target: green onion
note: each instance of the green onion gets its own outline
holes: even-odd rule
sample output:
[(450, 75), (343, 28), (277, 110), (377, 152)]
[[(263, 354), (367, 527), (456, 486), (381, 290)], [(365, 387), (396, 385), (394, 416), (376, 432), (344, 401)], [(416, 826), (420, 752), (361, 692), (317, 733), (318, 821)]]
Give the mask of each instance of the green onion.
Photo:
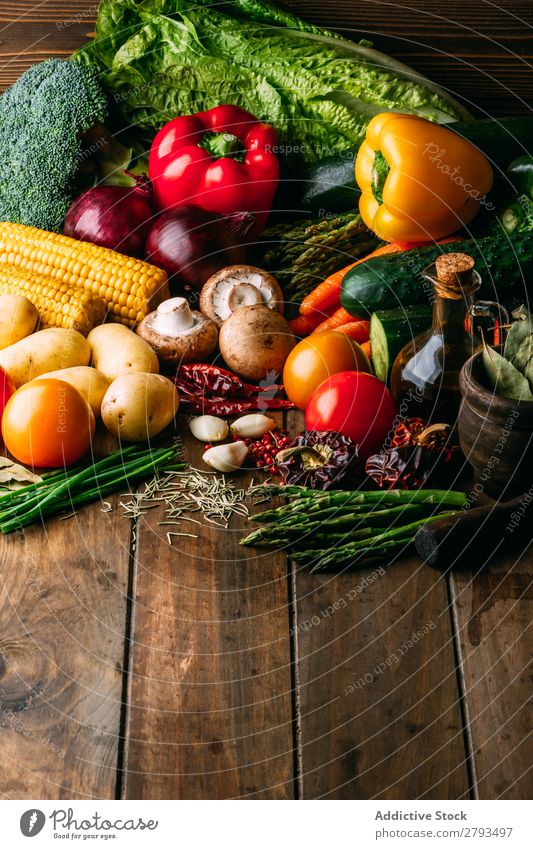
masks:
[(0, 497), (0, 531), (6, 534), (20, 528), (91, 501), (100, 499), (130, 483), (139, 481), (172, 464), (175, 468), (185, 468), (185, 464), (175, 464), (179, 454), (177, 448), (140, 448), (134, 445), (118, 450), (91, 464), (47, 474), (41, 483), (29, 485)]

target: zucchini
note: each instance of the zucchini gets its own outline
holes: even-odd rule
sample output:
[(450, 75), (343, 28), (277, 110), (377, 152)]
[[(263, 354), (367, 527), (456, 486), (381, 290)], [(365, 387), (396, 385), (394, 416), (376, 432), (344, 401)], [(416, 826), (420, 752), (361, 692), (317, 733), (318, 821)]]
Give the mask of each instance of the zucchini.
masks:
[[(341, 304), (351, 315), (360, 316), (362, 310), (371, 313), (379, 310), (428, 304), (433, 298), (433, 288), (422, 283), (420, 275), (425, 268), (433, 263), (440, 254), (459, 251), (472, 256), (483, 281), (478, 297), (499, 301), (511, 307), (529, 301), (533, 293), (533, 240), (530, 232), (505, 235), (501, 232), (478, 240), (468, 240), (416, 248), (404, 252), (377, 257), (357, 265), (346, 274), (343, 280), (341, 294)], [(531, 284), (531, 294), (527, 294), (527, 286)]]
[(403, 347), (417, 335), (430, 327), (432, 322), (432, 308), (429, 304), (411, 308), (407, 310), (401, 308), (374, 312), (371, 317), (370, 324), (370, 346), (375, 374), (381, 381), (387, 382), (394, 360)]
[[(316, 213), (321, 209), (327, 211), (344, 211), (355, 208), (361, 192), (356, 185), (354, 173), (355, 151), (351, 149), (329, 157), (318, 164), (307, 169), (292, 187), (296, 192), (300, 209)], [(454, 122), (445, 126), (474, 144), (485, 154), (495, 169), (504, 171), (513, 159), (529, 151), (533, 152), (533, 117), (510, 117), (498, 121), (490, 119)]]

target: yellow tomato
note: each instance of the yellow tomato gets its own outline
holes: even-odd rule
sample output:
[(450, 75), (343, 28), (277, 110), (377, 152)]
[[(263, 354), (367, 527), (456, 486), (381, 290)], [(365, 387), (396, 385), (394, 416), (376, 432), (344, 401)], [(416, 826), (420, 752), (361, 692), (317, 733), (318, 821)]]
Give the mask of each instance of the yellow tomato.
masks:
[(63, 467), (75, 462), (88, 451), (95, 428), (95, 419), (90, 407), (79, 391), (66, 381), (50, 378), (42, 378), (26, 383), (15, 392), (6, 405), (2, 419), (2, 434), (7, 449), (19, 462), (36, 467)]
[(283, 375), (283, 384), (288, 398), (299, 408), (304, 410), (313, 391), (325, 380), (338, 372), (349, 371), (358, 371), (371, 373), (372, 369), (368, 358), (360, 346), (344, 334), (333, 331), (326, 331), (313, 334), (299, 342), (290, 353), (285, 363)]

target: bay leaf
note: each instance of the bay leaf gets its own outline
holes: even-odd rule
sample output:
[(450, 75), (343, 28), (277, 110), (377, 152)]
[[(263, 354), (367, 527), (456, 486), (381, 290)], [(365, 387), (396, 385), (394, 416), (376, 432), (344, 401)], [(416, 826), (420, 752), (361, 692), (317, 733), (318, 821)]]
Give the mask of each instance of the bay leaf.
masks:
[(17, 463), (14, 463), (6, 458), (1, 458), (0, 465), (0, 485), (8, 488), (13, 484), (18, 484), (22, 483), (27, 484), (34, 483), (38, 483), (42, 481), (41, 477), (33, 473), (23, 466)]
[(520, 320), (530, 318), (531, 316), (526, 306), (523, 303), (521, 306), (513, 310), (511, 314), (515, 320)]
[(504, 348), (504, 357), (511, 361), (515, 366), (521, 370), (520, 366), (515, 362), (519, 349), (526, 343), (528, 343), (522, 352), (522, 359), (524, 368), (530, 358), (526, 354), (526, 348), (531, 350), (531, 354), (533, 354), (533, 321), (531, 316), (514, 322), (508, 332)]
[(483, 355), (483, 362), (487, 377), (492, 387), (497, 394), (516, 400), (522, 400), (533, 401), (533, 397), (528, 380), (509, 360), (487, 345), (484, 340)]
[(515, 368), (523, 374), (524, 374), (533, 356), (533, 335), (527, 335), (523, 340), (514, 354), (510, 359)]

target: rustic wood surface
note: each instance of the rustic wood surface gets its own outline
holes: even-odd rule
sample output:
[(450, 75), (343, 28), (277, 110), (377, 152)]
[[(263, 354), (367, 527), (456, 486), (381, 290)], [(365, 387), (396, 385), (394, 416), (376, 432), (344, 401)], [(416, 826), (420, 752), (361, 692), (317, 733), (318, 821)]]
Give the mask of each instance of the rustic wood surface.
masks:
[[(135, 523), (123, 517), (117, 495), (108, 514), (96, 504), (67, 519), (0, 541), (0, 793), (5, 798), (526, 798), (531, 793), (531, 714), (527, 710), (533, 559), (520, 548), (487, 567), (483, 562), (445, 576), (411, 558), (342, 575), (311, 576), (291, 566), (283, 556), (238, 548), (242, 520), (232, 522), (228, 532), (191, 524), (198, 538), (176, 537), (167, 545), (162, 509), (151, 510)], [(363, 37), (421, 71), (482, 112), (498, 115), (527, 112), (533, 99), (533, 7), (529, 0), (413, 3), (295, 0), (287, 5), (314, 21)], [(0, 88), (5, 88), (31, 63), (53, 55), (68, 56), (94, 29), (95, 4), (89, 0), (33, 4), (0, 1)], [(188, 460), (197, 463), (199, 448), (184, 439)], [(290, 415), (290, 429), (299, 428), (298, 417)]]

